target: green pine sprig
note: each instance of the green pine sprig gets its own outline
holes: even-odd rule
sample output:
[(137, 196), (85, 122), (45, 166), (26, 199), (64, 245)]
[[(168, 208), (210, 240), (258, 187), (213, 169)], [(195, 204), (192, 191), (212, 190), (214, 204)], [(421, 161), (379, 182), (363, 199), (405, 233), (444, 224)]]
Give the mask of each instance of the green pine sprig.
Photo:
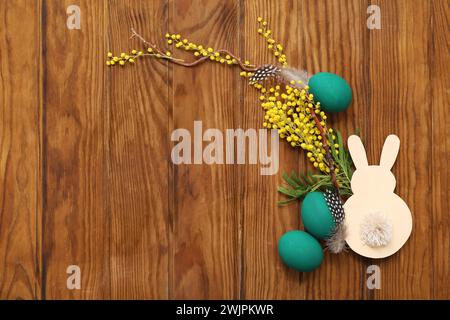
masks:
[[(298, 199), (302, 199), (307, 193), (315, 191), (324, 191), (327, 189), (334, 187), (330, 175), (321, 173), (319, 174), (314, 174), (309, 171), (305, 173), (296, 174), (295, 172), (291, 172), (291, 174), (283, 173), (282, 176), (285, 182), (285, 185), (278, 188), (279, 192), (287, 196), (286, 200), (279, 201), (278, 203), (282, 205), (287, 204)], [(350, 183), (354, 168), (352, 160), (348, 151), (343, 142), (342, 136), (340, 132), (336, 130), (337, 148), (331, 143), (331, 152), (335, 166), (339, 171), (336, 175), (336, 179), (338, 183), (340, 195), (345, 198), (350, 197), (352, 194)], [(331, 134), (329, 134), (328, 141), (333, 141)]]

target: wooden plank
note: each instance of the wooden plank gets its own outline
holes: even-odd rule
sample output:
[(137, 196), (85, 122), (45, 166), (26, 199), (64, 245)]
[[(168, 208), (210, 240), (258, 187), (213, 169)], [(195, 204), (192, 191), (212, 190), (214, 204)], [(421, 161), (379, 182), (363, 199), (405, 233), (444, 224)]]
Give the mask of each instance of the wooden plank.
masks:
[[(108, 159), (109, 165), (108, 169), (109, 199), (111, 214), (111, 294), (114, 299), (139, 299), (168, 298), (168, 195), (169, 191), (168, 176), (168, 161), (170, 154), (168, 147), (168, 69), (166, 64), (150, 58), (136, 61), (136, 66), (117, 67), (109, 73), (111, 96), (108, 117), (109, 142)], [(118, 54), (122, 51), (136, 49), (147, 49), (139, 40), (129, 40), (131, 26), (150, 41), (162, 44), (167, 24), (168, 10), (166, 1), (129, 1), (117, 0), (109, 3), (110, 21), (111, 49)]]
[(39, 227), (41, 215), (40, 154), (40, 106), (41, 102), (40, 77), (40, 44), (41, 34), (39, 13), (41, 9), (40, 1), (17, 1), (13, 2), (1, 1), (0, 6), (1, 21), (0, 34), (0, 78), (1, 82), (0, 99), (1, 103), (0, 110), (0, 299), (40, 299), (40, 236)]
[[(240, 228), (240, 212), (237, 206), (238, 196), (238, 186), (237, 165), (195, 165), (181, 164), (173, 167), (174, 186), (173, 231), (173, 260), (170, 271), (172, 298), (209, 299), (223, 299), (238, 298), (240, 290), (240, 244), (239, 240)], [(236, 120), (239, 115), (239, 105), (238, 90), (240, 81), (238, 72), (223, 65), (208, 62), (192, 69), (173, 66), (172, 85), (173, 129), (184, 128), (190, 131), (192, 139), (194, 139), (194, 120), (202, 121), (203, 129), (216, 128), (225, 134), (225, 129), (236, 128)], [(194, 0), (170, 2), (170, 13), (169, 30), (174, 33), (178, 33), (197, 44), (218, 49), (225, 48), (237, 53), (238, 43), (238, 1), (208, 1)], [(178, 56), (180, 50), (174, 49)], [(193, 59), (192, 55), (188, 59)]]
[[(242, 267), (243, 288), (241, 298), (248, 299), (301, 299), (305, 296), (300, 284), (300, 273), (285, 267), (279, 258), (277, 249), (278, 241), (282, 234), (289, 230), (299, 229), (299, 206), (297, 202), (287, 206), (278, 206), (276, 202), (284, 198), (277, 193), (277, 188), (282, 182), (281, 173), (301, 170), (305, 168), (305, 161), (299, 151), (293, 149), (285, 142), (280, 140), (279, 151), (279, 170), (273, 175), (261, 175), (261, 165), (246, 165), (241, 168), (240, 178), (240, 199), (239, 206), (243, 216), (242, 236), (243, 240), (242, 247), (243, 256)], [(297, 28), (296, 17), (299, 11), (299, 3), (295, 1), (244, 1), (241, 6), (241, 30), (240, 41), (242, 45), (241, 54), (252, 63), (258, 65), (277, 62), (275, 58), (266, 47), (266, 41), (257, 32), (258, 27), (257, 20), (259, 16), (267, 19), (274, 37), (284, 46), (289, 63), (299, 63), (299, 47), (293, 39), (299, 39), (299, 29)], [(240, 80), (244, 84), (242, 94), (243, 107), (238, 118), (238, 124), (244, 128), (262, 128), (264, 113), (260, 106), (258, 90), (246, 84), (245, 79)], [(268, 150), (270, 150), (270, 132), (268, 132)]]
[(432, 183), (430, 162), (432, 153), (431, 134), (431, 119), (430, 115), (431, 105), (426, 83), (430, 76), (429, 61), (430, 13), (429, 2), (416, 2), (400, 1), (380, 1), (381, 15), (381, 30), (370, 31), (370, 83), (372, 88), (369, 117), (371, 130), (368, 135), (367, 143), (369, 147), (369, 162), (378, 162), (382, 146), (387, 135), (393, 133), (397, 134), (401, 141), (400, 152), (393, 170), (397, 180), (396, 193), (408, 204), (413, 216), (413, 230), (410, 238), (403, 248), (393, 256), (386, 259), (372, 261), (381, 268), (381, 289), (375, 291), (375, 297), (385, 299), (407, 299), (432, 298), (433, 249), (432, 244), (432, 196), (430, 187)]
[[(45, 124), (44, 147), (45, 155), (44, 172), (45, 200), (43, 227), (43, 299), (93, 299), (108, 298), (110, 294), (109, 284), (110, 280), (109, 259), (110, 219), (107, 209), (106, 196), (107, 192), (105, 154), (107, 107), (106, 103), (105, 56), (107, 49), (105, 45), (106, 1), (77, 1), (81, 11), (81, 30), (69, 30), (66, 26), (66, 9), (73, 1), (54, 1), (45, 1), (43, 13), (43, 31), (45, 39), (44, 74), (44, 91)], [(67, 289), (67, 269), (69, 265), (78, 265), (81, 270), (81, 290), (71, 290)]]
[(450, 220), (449, 216), (450, 202), (448, 195), (450, 176), (450, 131), (447, 121), (450, 102), (450, 80), (448, 72), (450, 65), (449, 55), (450, 51), (450, 36), (448, 30), (450, 30), (450, 3), (446, 1), (433, 1), (432, 6), (432, 22), (430, 52), (429, 62), (430, 66), (430, 80), (432, 119), (432, 170), (431, 174), (432, 182), (432, 215), (433, 266), (433, 299), (450, 299), (450, 288), (448, 284), (450, 277), (450, 259), (449, 255), (450, 249)]
[[(342, 113), (329, 115), (329, 125), (341, 131), (344, 139), (355, 132), (356, 128), (360, 128), (364, 138), (369, 135), (371, 128), (367, 120), (370, 112), (369, 106), (370, 90), (368, 84), (368, 56), (366, 52), (368, 45), (368, 32), (365, 19), (366, 3), (361, 1), (336, 1), (305, 1), (299, 9), (297, 20), (297, 27), (300, 31), (299, 43), (300, 53), (300, 59), (297, 63), (297, 67), (304, 68), (311, 74), (324, 71), (336, 73), (348, 81), (353, 91), (353, 101), (348, 110)], [(302, 283), (307, 299), (366, 299), (371, 297), (364, 292), (366, 277), (366, 271), (369, 261), (349, 251), (336, 255), (326, 252), (323, 264), (318, 270), (312, 273), (303, 275)]]

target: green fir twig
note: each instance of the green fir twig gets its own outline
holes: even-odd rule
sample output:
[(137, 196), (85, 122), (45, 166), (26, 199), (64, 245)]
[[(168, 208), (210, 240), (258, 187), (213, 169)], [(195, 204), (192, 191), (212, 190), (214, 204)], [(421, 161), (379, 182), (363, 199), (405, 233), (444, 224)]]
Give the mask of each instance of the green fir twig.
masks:
[[(294, 172), (290, 174), (284, 173), (281, 175), (286, 183), (277, 190), (288, 198), (277, 203), (281, 205), (292, 203), (290, 202), (303, 198), (307, 193), (315, 191), (323, 191), (334, 187), (332, 180), (330, 175), (321, 173), (315, 174), (309, 171), (308, 172), (298, 174)], [(336, 130), (337, 147), (333, 144), (331, 144), (331, 154), (333, 155), (333, 159), (339, 171), (336, 175), (337, 182), (338, 182), (340, 195), (344, 198), (349, 198), (352, 194), (350, 182), (354, 169), (353, 163), (349, 153), (343, 142), (342, 136), (340, 132)], [(328, 141), (333, 141), (331, 134), (329, 134)]]

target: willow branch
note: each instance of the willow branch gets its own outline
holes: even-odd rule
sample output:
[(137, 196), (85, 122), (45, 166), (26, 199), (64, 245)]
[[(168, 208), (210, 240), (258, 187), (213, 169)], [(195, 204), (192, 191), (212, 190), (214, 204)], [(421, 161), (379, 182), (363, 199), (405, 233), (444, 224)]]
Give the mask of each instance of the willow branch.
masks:
[(339, 187), (336, 176), (334, 162), (331, 153), (330, 148), (328, 144), (328, 140), (326, 136), (325, 131), (323, 127), (320, 122), (320, 121), (315, 112), (316, 111), (311, 108), (310, 107), (310, 111), (318, 129), (322, 138), (325, 152), (325, 156), (327, 160), (329, 166), (331, 179), (334, 186), (339, 195)]

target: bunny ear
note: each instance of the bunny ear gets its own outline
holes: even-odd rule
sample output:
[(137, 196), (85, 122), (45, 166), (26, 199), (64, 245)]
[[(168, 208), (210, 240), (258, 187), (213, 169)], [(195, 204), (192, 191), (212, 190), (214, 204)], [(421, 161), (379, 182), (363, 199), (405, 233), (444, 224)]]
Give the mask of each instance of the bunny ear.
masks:
[(390, 170), (394, 164), (396, 160), (399, 151), (400, 143), (400, 139), (395, 135), (389, 135), (386, 139), (384, 144), (383, 147), (380, 160), (380, 166), (381, 166)]
[(361, 140), (357, 135), (351, 135), (348, 139), (348, 148), (354, 164), (357, 169), (359, 168), (366, 167), (368, 166), (368, 162), (365, 150)]

